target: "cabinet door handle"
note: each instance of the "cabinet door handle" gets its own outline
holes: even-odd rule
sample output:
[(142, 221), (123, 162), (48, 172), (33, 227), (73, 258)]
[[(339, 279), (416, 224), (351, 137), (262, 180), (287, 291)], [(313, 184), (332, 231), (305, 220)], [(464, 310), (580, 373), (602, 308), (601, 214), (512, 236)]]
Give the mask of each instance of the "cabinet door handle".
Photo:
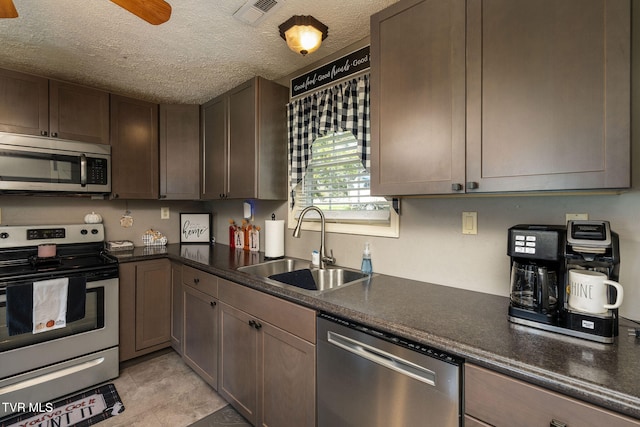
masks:
[(567, 424), (562, 422), (555, 419), (551, 419), (553, 420), (550, 423), (550, 427), (567, 427)]
[(215, 307), (217, 303), (215, 301), (211, 301), (210, 304), (211, 307)]
[(262, 326), (261, 323), (258, 322), (252, 319), (253, 320), (249, 320), (248, 324), (252, 327), (256, 329), (256, 330), (260, 330)]
[(51, 137), (57, 138), (58, 136), (57, 132), (52, 132), (51, 135)]
[(478, 189), (479, 187), (479, 186), (478, 182), (467, 182), (467, 189)]
[(195, 285), (198, 285), (200, 280), (199, 278), (194, 278), (193, 282), (194, 282)]
[(458, 183), (455, 183), (451, 185), (452, 191), (461, 191), (463, 188), (462, 184)]
[(46, 131), (41, 131), (41, 136), (47, 136), (48, 134), (48, 132)]

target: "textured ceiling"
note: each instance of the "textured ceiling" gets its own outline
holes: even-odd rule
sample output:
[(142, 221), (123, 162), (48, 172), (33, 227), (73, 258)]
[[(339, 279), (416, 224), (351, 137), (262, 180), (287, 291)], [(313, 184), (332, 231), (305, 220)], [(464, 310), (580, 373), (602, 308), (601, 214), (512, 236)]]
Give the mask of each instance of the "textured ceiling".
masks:
[[(173, 6), (170, 21), (157, 26), (151, 25), (108, 0), (13, 0), (20, 15), (14, 19), (0, 19), (0, 67), (78, 83), (160, 103), (202, 103), (256, 75), (277, 80), (369, 35), (369, 16), (398, 0), (285, 0), (282, 7), (272, 12), (255, 27), (241, 22), (231, 15), (244, 4), (246, 0), (166, 0)], [(329, 27), (329, 36), (318, 51), (305, 57), (290, 51), (279, 35), (278, 25), (294, 15), (312, 15)]]

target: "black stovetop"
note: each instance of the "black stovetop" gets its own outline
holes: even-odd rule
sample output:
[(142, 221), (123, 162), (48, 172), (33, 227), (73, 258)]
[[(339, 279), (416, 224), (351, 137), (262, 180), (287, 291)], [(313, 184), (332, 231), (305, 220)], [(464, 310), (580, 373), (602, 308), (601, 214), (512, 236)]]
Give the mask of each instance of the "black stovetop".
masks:
[(117, 260), (106, 253), (103, 243), (58, 245), (56, 257), (41, 258), (37, 257), (37, 247), (2, 249), (0, 253), (0, 282), (19, 281), (29, 280), (35, 278), (68, 276), (82, 274), (86, 275), (96, 271), (103, 275), (107, 270), (111, 272), (115, 269), (117, 275)]

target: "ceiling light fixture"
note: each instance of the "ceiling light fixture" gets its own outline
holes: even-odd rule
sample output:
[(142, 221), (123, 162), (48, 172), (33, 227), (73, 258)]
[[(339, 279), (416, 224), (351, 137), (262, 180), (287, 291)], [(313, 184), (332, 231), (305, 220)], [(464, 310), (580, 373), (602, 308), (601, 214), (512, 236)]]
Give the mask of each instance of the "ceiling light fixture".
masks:
[(284, 39), (291, 50), (304, 56), (315, 51), (319, 48), (322, 41), (328, 37), (328, 27), (312, 16), (295, 15), (279, 26), (280, 35)]

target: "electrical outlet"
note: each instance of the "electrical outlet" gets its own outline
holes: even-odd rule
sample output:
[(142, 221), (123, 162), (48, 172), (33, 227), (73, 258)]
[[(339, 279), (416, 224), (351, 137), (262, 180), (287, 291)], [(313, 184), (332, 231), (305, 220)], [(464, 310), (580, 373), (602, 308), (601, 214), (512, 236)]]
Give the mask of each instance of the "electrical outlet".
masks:
[(161, 219), (170, 219), (170, 208), (168, 207), (161, 207)]
[(462, 234), (477, 235), (477, 212), (462, 212)]
[(565, 223), (568, 223), (568, 221), (577, 220), (588, 220), (590, 216), (586, 213), (578, 214), (580, 213), (567, 213), (565, 216)]

